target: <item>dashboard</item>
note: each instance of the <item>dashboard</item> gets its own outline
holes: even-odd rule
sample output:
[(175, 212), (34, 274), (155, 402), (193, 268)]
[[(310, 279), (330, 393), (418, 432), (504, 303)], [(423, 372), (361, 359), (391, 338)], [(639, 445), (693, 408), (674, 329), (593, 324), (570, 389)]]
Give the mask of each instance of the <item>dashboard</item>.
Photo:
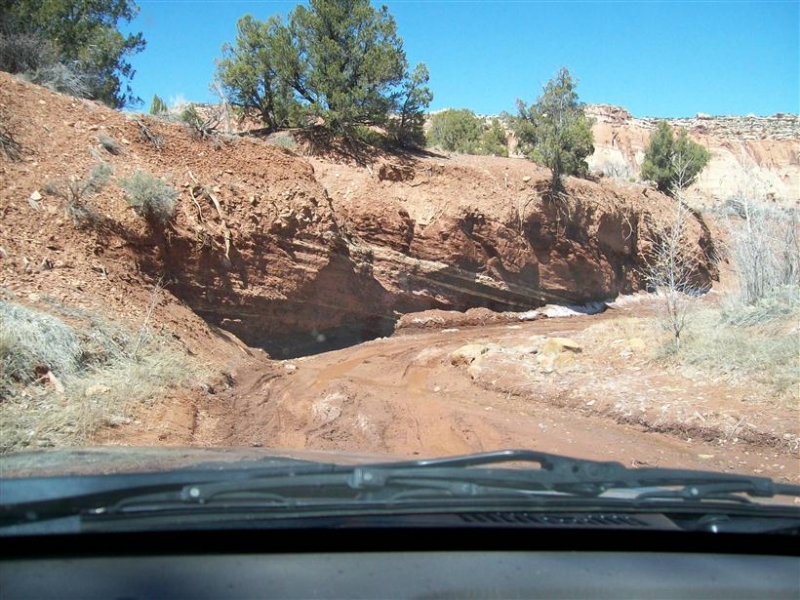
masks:
[(410, 520), (381, 517), (338, 521), (306, 519), (283, 526), (263, 527), (263, 523), (204, 530), (96, 533), (5, 538), (0, 549), (0, 598), (114, 598), (118, 599), (201, 598), (706, 598), (800, 598), (800, 560), (796, 536), (689, 532), (668, 526), (664, 515), (642, 515), (643, 528), (623, 523), (581, 526), (565, 515), (553, 516), (549, 525), (485, 520), (471, 523), (460, 515), (438, 515)]

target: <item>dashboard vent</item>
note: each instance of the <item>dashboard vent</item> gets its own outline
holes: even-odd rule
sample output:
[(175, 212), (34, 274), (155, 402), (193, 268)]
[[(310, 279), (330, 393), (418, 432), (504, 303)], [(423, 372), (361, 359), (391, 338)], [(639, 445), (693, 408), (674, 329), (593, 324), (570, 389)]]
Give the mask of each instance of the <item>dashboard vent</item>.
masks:
[(628, 515), (597, 513), (555, 514), (519, 512), (482, 512), (480, 513), (464, 513), (459, 516), (464, 522), (475, 524), (530, 524), (561, 527), (585, 526), (602, 527), (647, 527), (649, 523)]

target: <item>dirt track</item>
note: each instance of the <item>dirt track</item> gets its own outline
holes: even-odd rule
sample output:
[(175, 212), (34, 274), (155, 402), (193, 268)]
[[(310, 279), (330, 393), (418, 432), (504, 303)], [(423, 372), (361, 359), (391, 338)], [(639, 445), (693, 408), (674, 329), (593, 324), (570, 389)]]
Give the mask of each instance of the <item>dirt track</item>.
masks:
[[(613, 319), (615, 314), (464, 329), (402, 333), (333, 352), (264, 366), (264, 362), (256, 359), (234, 373), (234, 387), (214, 397), (190, 418), (192, 444), (342, 451), (385, 454), (401, 457), (446, 455), (506, 448), (525, 448), (603, 460), (617, 460), (629, 466), (675, 466), (765, 474), (797, 482), (800, 466), (796, 453), (762, 446), (701, 441), (672, 434), (648, 432), (642, 425), (619, 423), (606, 416), (565, 406), (558, 400), (558, 387), (529, 385), (514, 392), (473, 381), (465, 368), (451, 365), (450, 355), (456, 348), (475, 341), (490, 341), (507, 347), (526, 342), (534, 336), (574, 336), (599, 321)], [(512, 370), (493, 374), (500, 379), (513, 379)], [(169, 430), (174, 433), (176, 417), (172, 414)]]

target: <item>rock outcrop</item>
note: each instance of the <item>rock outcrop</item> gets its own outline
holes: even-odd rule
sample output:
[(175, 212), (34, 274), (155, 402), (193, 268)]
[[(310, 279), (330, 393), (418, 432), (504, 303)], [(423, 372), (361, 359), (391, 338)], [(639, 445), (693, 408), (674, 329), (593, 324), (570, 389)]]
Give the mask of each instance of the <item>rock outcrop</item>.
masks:
[[(800, 116), (793, 114), (777, 114), (769, 117), (749, 116), (712, 116), (699, 114), (691, 118), (667, 119), (671, 126), (685, 128), (692, 139), (706, 147), (711, 155), (711, 160), (689, 191), (689, 197), (706, 204), (713, 204), (741, 194), (747, 194), (784, 203), (800, 203)], [(591, 170), (622, 181), (638, 177), (650, 136), (660, 119), (635, 117), (623, 108), (606, 105), (588, 105), (587, 114), (594, 118), (595, 153), (588, 160)]]

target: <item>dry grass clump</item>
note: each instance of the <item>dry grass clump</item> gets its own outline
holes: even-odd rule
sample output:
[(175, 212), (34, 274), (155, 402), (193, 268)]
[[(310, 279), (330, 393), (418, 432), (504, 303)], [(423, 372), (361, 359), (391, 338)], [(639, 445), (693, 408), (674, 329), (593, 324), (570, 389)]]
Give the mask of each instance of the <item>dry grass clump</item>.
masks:
[(87, 203), (88, 198), (101, 190), (109, 181), (113, 173), (113, 168), (105, 162), (100, 162), (85, 176), (74, 175), (69, 177), (47, 182), (44, 188), (46, 192), (63, 200), (65, 213), (72, 219), (77, 228), (90, 225), (97, 221), (97, 216)]
[[(800, 331), (797, 324), (800, 319), (800, 311), (789, 312), (785, 306), (778, 305), (777, 310), (770, 312), (769, 307), (763, 306), (748, 315), (747, 325), (742, 326), (730, 321), (732, 315), (718, 310), (706, 310), (698, 312), (695, 324), (678, 356), (684, 362), (723, 376), (730, 381), (756, 381), (769, 387), (768, 395), (789, 401), (792, 406), (800, 407)], [(751, 315), (758, 315), (758, 320), (753, 319)]]
[(0, 453), (30, 448), (80, 445), (87, 442), (101, 427), (118, 425), (127, 422), (136, 407), (153, 399), (168, 389), (189, 384), (194, 375), (184, 356), (156, 335), (133, 333), (85, 312), (58, 306), (52, 308), (67, 319), (0, 300)]

